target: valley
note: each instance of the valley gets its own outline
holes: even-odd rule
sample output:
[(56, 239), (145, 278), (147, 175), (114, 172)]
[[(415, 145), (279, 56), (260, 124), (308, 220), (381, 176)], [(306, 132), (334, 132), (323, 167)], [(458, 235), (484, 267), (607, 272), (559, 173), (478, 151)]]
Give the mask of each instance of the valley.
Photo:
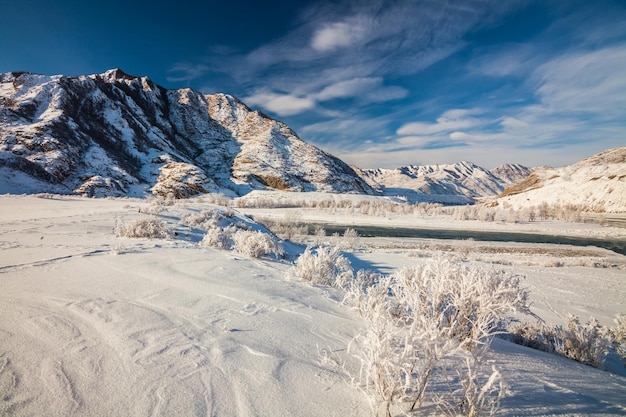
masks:
[[(11, 72), (0, 76), (0, 416), (210, 415), (229, 416), (402, 416), (419, 405), (419, 414), (439, 414), (482, 401), (501, 415), (624, 415), (626, 411), (625, 323), (626, 283), (626, 147), (609, 149), (565, 167), (525, 167), (513, 161), (488, 170), (469, 161), (388, 168), (358, 168), (301, 139), (291, 128), (227, 94), (204, 94), (188, 88), (170, 90), (116, 68), (100, 74), (69, 76)], [(416, 282), (434, 276), (422, 289)]]

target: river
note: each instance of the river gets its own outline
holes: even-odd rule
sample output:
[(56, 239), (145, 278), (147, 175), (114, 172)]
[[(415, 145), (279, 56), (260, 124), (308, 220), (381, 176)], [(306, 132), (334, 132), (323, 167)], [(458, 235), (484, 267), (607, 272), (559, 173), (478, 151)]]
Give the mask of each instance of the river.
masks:
[(329, 234), (336, 233), (342, 234), (348, 227), (357, 231), (362, 237), (391, 237), (462, 240), (471, 239), (478, 241), (512, 242), (562, 244), (581, 246), (595, 246), (610, 250), (626, 256), (626, 239), (604, 239), (550, 235), (542, 234), (462, 230), (429, 229), (371, 226), (349, 226), (329, 224), (308, 224), (311, 235), (316, 227), (323, 227)]

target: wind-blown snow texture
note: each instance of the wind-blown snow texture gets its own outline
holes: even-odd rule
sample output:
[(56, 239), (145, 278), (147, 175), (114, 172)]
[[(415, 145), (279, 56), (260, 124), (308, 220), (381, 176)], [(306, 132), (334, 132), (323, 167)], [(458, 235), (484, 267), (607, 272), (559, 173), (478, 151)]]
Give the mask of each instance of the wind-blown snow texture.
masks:
[[(359, 373), (359, 364), (346, 347), (368, 325), (352, 310), (339, 304), (344, 295), (336, 290), (285, 279), (291, 267), (286, 263), (250, 258), (232, 252), (198, 246), (205, 230), (195, 226), (205, 210), (226, 211), (199, 198), (176, 202), (171, 206), (154, 205), (143, 199), (92, 199), (44, 195), (35, 196), (0, 196), (0, 416), (216, 416), (365, 417), (375, 415), (364, 392), (350, 382)], [(503, 401), (499, 416), (623, 416), (626, 412), (626, 378), (501, 340), (493, 341), (487, 365), (495, 365), (511, 388)], [(568, 259), (560, 268), (544, 265), (569, 249), (533, 244), (499, 243), (489, 247), (502, 250), (490, 254), (513, 264), (497, 266), (528, 277), (523, 281), (530, 291), (533, 312), (550, 325), (562, 324), (567, 313), (576, 313), (585, 321), (591, 314), (607, 326), (625, 303), (624, 256), (594, 249)], [(362, 238), (359, 251), (348, 256), (353, 266), (387, 274), (403, 266), (428, 263), (443, 241)], [(113, 225), (130, 223), (153, 215), (177, 232), (169, 239), (126, 238), (113, 234)], [(546, 221), (537, 227), (603, 236), (611, 229), (589, 224), (569, 225)], [(466, 262), (480, 267), (486, 248), (471, 241), (456, 241), (457, 254), (465, 248), (475, 254)], [(262, 229), (236, 209), (228, 221)], [(617, 266), (600, 269), (576, 264), (597, 259)], [(427, 216), (439, 227), (468, 222)], [(392, 225), (402, 225), (417, 218), (412, 214), (392, 219)], [(332, 222), (336, 215), (327, 210), (316, 213)], [(285, 248), (291, 256), (303, 249), (294, 245)], [(517, 231), (521, 224), (500, 225)], [(362, 214), (353, 216), (358, 223), (367, 220)], [(490, 228), (493, 223), (475, 223)], [(276, 213), (284, 219), (284, 208)], [(417, 249), (426, 256), (415, 256)]]
[(172, 193), (180, 197), (214, 191), (243, 193), (251, 189), (272, 188), (299, 191), (326, 191), (346, 193), (372, 193), (371, 188), (347, 165), (338, 159), (303, 141), (285, 125), (249, 108), (234, 97), (223, 94), (204, 95), (189, 89), (167, 90), (145, 77), (134, 77), (116, 69), (97, 75), (73, 77), (36, 75), (28, 73), (0, 73), (0, 176), (5, 183), (3, 192), (36, 192), (47, 191), (95, 196), (116, 195), (141, 195), (151, 186), (156, 193)]

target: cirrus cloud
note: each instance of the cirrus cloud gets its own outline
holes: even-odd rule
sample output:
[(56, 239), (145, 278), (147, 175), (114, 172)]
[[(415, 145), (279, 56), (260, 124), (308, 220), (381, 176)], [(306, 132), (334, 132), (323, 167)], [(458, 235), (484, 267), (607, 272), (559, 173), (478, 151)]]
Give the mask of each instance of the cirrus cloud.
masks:
[(484, 122), (480, 120), (469, 116), (473, 114), (478, 114), (482, 111), (478, 109), (451, 109), (442, 114), (439, 118), (436, 119), (436, 123), (422, 122), (413, 122), (407, 123), (400, 127), (396, 133), (403, 136), (407, 135), (416, 136), (432, 135), (474, 127)]
[(403, 98), (408, 95), (408, 90), (402, 87), (396, 86), (383, 86), (383, 78), (379, 77), (364, 77), (338, 82), (330, 85), (326, 87), (316, 95), (317, 100), (322, 101), (353, 97), (360, 97), (362, 100), (370, 102), (383, 102)]
[(325, 24), (319, 29), (314, 32), (311, 42), (312, 49), (319, 52), (331, 52), (343, 48), (351, 46), (366, 39), (369, 33), (372, 33), (373, 21), (365, 17), (358, 16), (349, 18), (345, 21)]
[(298, 114), (311, 109), (315, 108), (315, 101), (309, 98), (303, 97), (298, 97), (287, 94), (280, 94), (265, 90), (261, 90), (250, 96), (243, 98), (245, 102), (251, 105), (256, 105), (282, 116), (286, 116)]

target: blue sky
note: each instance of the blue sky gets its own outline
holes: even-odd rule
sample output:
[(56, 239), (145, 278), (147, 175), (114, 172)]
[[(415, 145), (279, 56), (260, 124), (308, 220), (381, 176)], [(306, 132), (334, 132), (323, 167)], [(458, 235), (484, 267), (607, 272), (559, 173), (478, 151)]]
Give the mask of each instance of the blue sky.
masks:
[(135, 75), (146, 75), (167, 88), (189, 87), (205, 92), (226, 92), (288, 124), (304, 139), (360, 167), (395, 167), (412, 164), (450, 163), (468, 160), (490, 169), (504, 162), (517, 162), (530, 166), (563, 166), (608, 148), (626, 145), (626, 1), (528, 0), (300, 1), (257, 2), (248, 0), (177, 2), (110, 0), (106, 2), (24, 0), (0, 3), (0, 72), (20, 70), (48, 74), (76, 75), (98, 73), (117, 67)]

